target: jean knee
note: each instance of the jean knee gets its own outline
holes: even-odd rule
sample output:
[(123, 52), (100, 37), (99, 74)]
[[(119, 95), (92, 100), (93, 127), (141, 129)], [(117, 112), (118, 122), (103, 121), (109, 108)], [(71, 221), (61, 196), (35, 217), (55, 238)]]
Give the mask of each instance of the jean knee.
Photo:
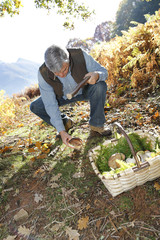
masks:
[(95, 86), (96, 86), (96, 92), (101, 95), (102, 94), (106, 94), (107, 89), (107, 85), (106, 82), (102, 81), (98, 82)]
[(35, 113), (35, 110), (34, 103), (33, 101), (30, 105), (30, 111), (34, 113)]

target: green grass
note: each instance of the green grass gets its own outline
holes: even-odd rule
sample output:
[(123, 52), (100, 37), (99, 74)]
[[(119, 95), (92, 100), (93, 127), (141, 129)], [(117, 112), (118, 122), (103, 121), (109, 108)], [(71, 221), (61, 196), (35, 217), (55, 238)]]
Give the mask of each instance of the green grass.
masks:
[[(36, 240), (49, 240), (63, 237), (62, 239), (68, 238), (65, 232), (65, 226), (68, 226), (82, 234), (81, 237), (85, 239), (91, 228), (97, 239), (103, 238), (103, 235), (106, 236), (105, 231), (113, 228), (110, 223), (96, 237), (97, 229), (95, 223), (100, 219), (103, 219), (101, 224), (105, 226), (103, 220), (108, 221), (107, 216), (113, 217), (113, 221), (117, 227), (128, 220), (123, 213), (127, 212), (130, 218), (134, 210), (132, 198), (128, 193), (124, 193), (116, 198), (112, 198), (103, 184), (94, 172), (89, 161), (88, 155), (88, 151), (95, 146), (102, 144), (106, 138), (93, 138), (87, 141), (89, 134), (89, 128), (80, 128), (81, 124), (86, 122), (80, 117), (78, 111), (75, 113), (74, 120), (77, 124), (70, 133), (73, 137), (79, 137), (85, 142), (80, 152), (67, 147), (60, 141), (55, 141), (56, 132), (52, 127), (46, 124), (41, 124), (36, 120), (32, 122), (29, 126), (22, 126), (18, 129), (12, 129), (12, 131), (5, 134), (0, 145), (1, 149), (5, 145), (14, 147), (0, 156), (0, 161), (4, 166), (1, 172), (0, 178), (1, 184), (5, 177), (5, 184), (2, 184), (0, 205), (2, 206), (1, 218), (13, 209), (18, 208), (12, 203), (14, 206), (6, 213), (5, 208), (11, 201), (16, 190), (19, 189), (21, 193), (29, 194), (30, 198), (32, 195), (32, 203), (34, 207), (32, 210), (28, 209), (30, 216), (25, 226), (30, 228), (35, 227)], [(30, 140), (30, 148), (35, 148), (36, 142), (51, 144), (49, 147), (50, 151), (42, 158), (36, 157), (41, 154), (41, 149), (34, 152), (28, 152), (28, 146)], [(78, 230), (78, 220), (85, 216), (89, 216), (89, 221), (94, 223), (89, 225), (87, 229)], [(11, 234), (8, 226), (10, 221), (4, 219), (5, 224), (1, 225), (0, 234), (1, 240)], [(42, 193), (43, 197), (43, 201), (38, 204), (34, 202), (34, 192)], [(51, 187), (51, 178), (60, 173), (63, 175), (55, 182), (58, 186), (54, 188)], [(64, 226), (60, 228), (56, 233), (49, 230), (58, 222), (64, 222)], [(151, 185), (146, 185), (146, 193), (148, 188), (148, 193), (157, 197), (158, 192), (154, 189)], [(77, 178), (73, 177), (75, 173), (83, 173), (82, 177)], [(13, 192), (4, 192), (3, 189), (13, 188)], [(35, 174), (39, 169), (43, 170), (42, 174)], [(31, 190), (29, 186), (36, 186), (38, 183), (37, 188)], [(27, 189), (23, 188), (24, 184), (29, 184)], [(17, 198), (23, 198), (23, 195), (17, 195)], [(113, 211), (117, 219), (111, 215)], [(87, 205), (91, 205), (89, 209), (86, 208)], [(36, 158), (32, 162), (33, 157)], [(78, 206), (74, 207), (76, 203)], [(50, 226), (45, 228), (46, 225)]]
[(125, 210), (131, 211), (129, 210), (133, 209), (134, 204), (132, 199), (129, 197), (125, 196), (121, 196), (119, 204), (119, 209), (120, 207), (121, 211), (127, 211)]

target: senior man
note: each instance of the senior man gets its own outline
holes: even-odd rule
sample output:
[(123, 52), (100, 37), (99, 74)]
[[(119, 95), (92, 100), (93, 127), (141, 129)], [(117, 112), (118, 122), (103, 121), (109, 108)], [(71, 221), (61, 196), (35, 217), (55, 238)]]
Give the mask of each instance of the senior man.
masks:
[[(51, 45), (46, 51), (44, 56), (46, 61), (40, 66), (38, 73), (38, 80), (41, 96), (37, 99), (31, 103), (30, 107), (31, 111), (37, 115), (46, 122), (56, 128), (60, 135), (64, 144), (68, 145), (68, 141), (72, 138), (68, 133), (68, 130), (72, 127), (73, 123), (71, 119), (64, 114), (60, 113), (59, 107), (73, 102), (80, 101), (89, 100), (90, 104), (90, 117), (89, 122), (91, 134), (93, 136), (95, 132), (103, 136), (108, 136), (112, 134), (110, 129), (105, 126), (105, 121), (104, 106), (106, 98), (107, 85), (105, 81), (108, 75), (107, 70), (103, 67), (90, 56), (86, 52), (79, 48), (69, 48), (71, 49), (62, 48), (56, 45)], [(85, 86), (81, 89), (78, 92), (71, 100), (67, 99), (67, 94), (73, 91), (79, 82), (80, 83), (86, 76), (90, 77)]]

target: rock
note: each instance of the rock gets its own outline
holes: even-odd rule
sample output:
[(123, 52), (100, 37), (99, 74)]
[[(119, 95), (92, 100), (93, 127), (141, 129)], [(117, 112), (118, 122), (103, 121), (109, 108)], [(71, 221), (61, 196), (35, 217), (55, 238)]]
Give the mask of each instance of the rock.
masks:
[(28, 219), (28, 215), (27, 211), (26, 211), (23, 209), (22, 209), (14, 216), (14, 220), (17, 222), (18, 221), (23, 221), (27, 219)]

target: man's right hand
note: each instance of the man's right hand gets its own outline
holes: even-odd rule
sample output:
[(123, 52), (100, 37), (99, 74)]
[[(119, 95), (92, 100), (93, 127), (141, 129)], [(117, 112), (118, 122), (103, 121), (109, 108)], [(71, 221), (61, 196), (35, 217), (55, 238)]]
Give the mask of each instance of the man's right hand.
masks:
[(72, 138), (66, 131), (62, 131), (61, 130), (60, 135), (64, 144), (70, 147), (68, 141)]

